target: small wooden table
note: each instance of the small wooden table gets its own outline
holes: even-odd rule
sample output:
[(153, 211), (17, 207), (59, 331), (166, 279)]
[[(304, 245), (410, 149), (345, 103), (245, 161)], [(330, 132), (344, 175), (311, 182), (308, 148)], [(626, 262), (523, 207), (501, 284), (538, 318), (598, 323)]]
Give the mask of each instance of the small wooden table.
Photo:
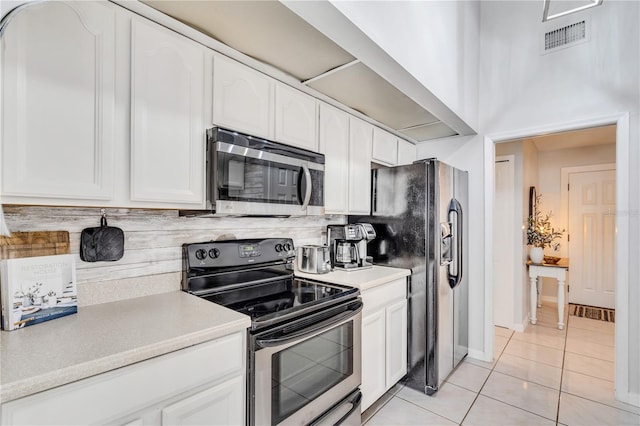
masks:
[(536, 308), (541, 306), (540, 298), (541, 288), (541, 277), (555, 278), (558, 283), (558, 291), (557, 295), (558, 303), (558, 329), (564, 329), (564, 299), (565, 293), (564, 288), (566, 280), (566, 273), (569, 267), (569, 258), (561, 258), (559, 262), (555, 264), (535, 264), (530, 261), (526, 262), (529, 268), (530, 288), (531, 324), (535, 325), (537, 323)]

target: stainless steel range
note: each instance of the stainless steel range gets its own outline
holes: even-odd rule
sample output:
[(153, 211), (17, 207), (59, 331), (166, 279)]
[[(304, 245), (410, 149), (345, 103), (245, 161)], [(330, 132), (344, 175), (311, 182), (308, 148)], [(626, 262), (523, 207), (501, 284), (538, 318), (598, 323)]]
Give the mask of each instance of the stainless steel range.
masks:
[(361, 302), (358, 289), (295, 278), (293, 274), (294, 245), (292, 239), (275, 239), (271, 238), (197, 243), (183, 245), (183, 290), (234, 310), (251, 316), (251, 326), (248, 330), (248, 351), (247, 420), (250, 425), (305, 424), (331, 424), (360, 425), (361, 341)]

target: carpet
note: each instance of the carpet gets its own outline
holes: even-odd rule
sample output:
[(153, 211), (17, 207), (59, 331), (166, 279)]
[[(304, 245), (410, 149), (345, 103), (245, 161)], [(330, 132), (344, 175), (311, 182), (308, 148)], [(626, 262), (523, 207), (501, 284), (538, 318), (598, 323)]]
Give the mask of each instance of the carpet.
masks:
[(582, 305), (574, 304), (569, 304), (569, 315), (610, 322), (615, 322), (615, 310), (611, 309)]

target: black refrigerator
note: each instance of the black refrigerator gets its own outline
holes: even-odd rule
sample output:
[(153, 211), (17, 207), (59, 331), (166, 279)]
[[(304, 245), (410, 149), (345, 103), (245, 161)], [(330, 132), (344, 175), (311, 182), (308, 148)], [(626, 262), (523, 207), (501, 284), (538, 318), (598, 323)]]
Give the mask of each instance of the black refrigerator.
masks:
[(410, 165), (372, 170), (372, 216), (349, 216), (349, 223), (366, 222), (374, 226), (378, 238), (369, 243), (368, 252), (373, 258), (373, 264), (405, 268), (412, 270), (408, 295), (408, 373), (404, 380), (407, 386), (432, 395), (468, 353), (468, 301), (467, 234), (468, 173), (434, 159), (426, 159)]

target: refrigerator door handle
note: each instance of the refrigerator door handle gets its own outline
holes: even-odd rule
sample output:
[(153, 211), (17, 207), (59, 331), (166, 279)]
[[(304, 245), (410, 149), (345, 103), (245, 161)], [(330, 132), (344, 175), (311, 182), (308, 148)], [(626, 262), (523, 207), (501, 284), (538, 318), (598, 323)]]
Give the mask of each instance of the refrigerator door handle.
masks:
[[(448, 218), (451, 223), (454, 223), (451, 218), (452, 213), (456, 215), (454, 236), (455, 234), (455, 262), (451, 262), (448, 266), (448, 278), (449, 284), (452, 289), (459, 285), (462, 280), (463, 272), (463, 214), (461, 205), (454, 197), (449, 204), (448, 214)], [(456, 272), (452, 274), (452, 268)], [(455, 268), (451, 267), (455, 264)]]

